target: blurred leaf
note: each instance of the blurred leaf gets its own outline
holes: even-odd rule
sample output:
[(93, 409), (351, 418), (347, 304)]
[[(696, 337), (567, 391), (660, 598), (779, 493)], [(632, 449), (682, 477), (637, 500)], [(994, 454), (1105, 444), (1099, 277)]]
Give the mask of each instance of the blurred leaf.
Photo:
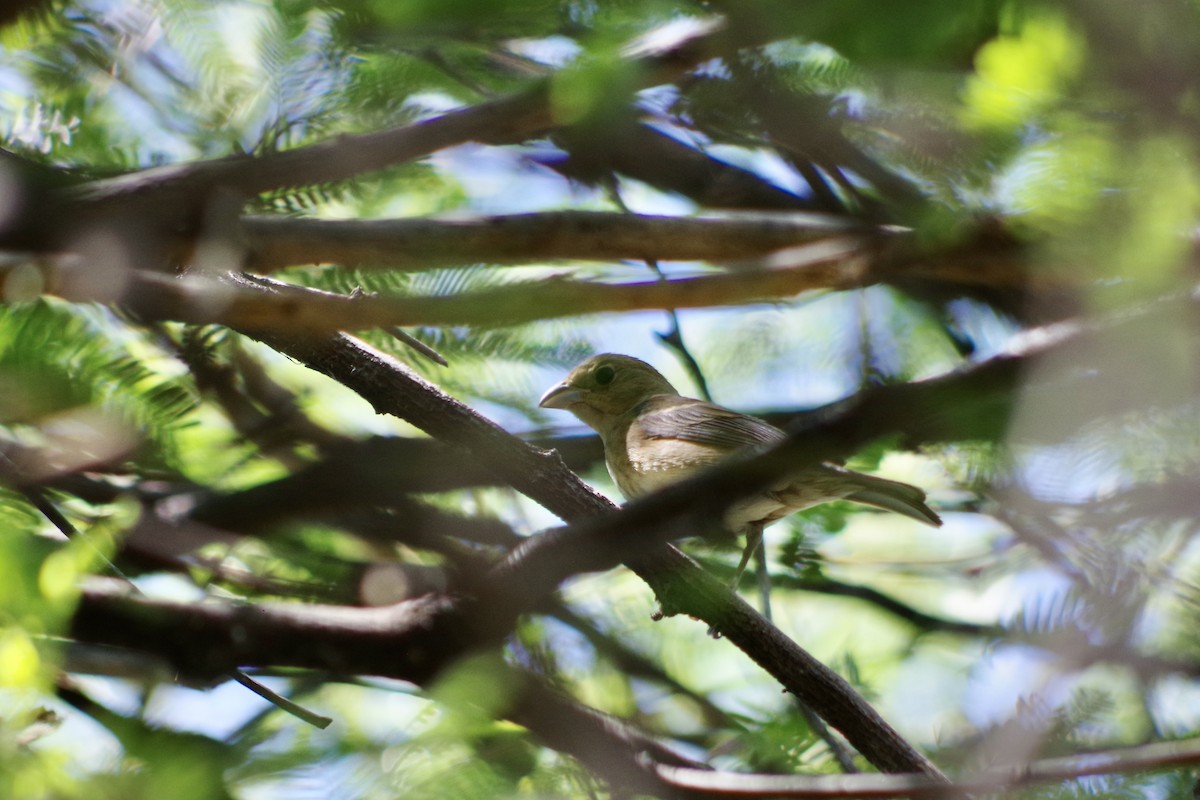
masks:
[(1014, 31), (1006, 31), (980, 49), (976, 57), (976, 71), (966, 85), (964, 120), (969, 126), (1012, 132), (1031, 122), (1031, 118), (1058, 102), (1063, 91), (1068, 89), (1081, 70), (1085, 47), (1081, 38), (1064, 17), (1043, 11), (1023, 17)]

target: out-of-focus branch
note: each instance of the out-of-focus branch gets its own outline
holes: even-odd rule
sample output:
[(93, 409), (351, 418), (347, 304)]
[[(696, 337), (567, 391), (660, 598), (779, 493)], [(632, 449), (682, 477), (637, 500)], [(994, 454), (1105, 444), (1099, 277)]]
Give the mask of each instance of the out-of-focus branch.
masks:
[[(122, 201), (136, 195), (157, 196), (156, 202), (165, 202), (167, 193), (182, 191), (192, 193), (220, 187), (249, 195), (276, 189), (337, 181), (406, 161), (467, 141), (502, 143), (523, 139), (556, 123), (548, 95), (548, 81), (540, 81), (524, 92), (439, 115), (413, 124), (377, 132), (342, 136), (315, 145), (254, 157), (239, 156), (158, 168), (89, 184), (79, 189), (77, 195), (91, 203)], [(642, 85), (653, 85), (671, 80), (694, 65), (737, 46), (718, 18), (683, 35), (651, 46), (632, 46), (626, 51)]]
[(595, 260), (699, 260), (713, 262), (735, 262), (761, 258), (777, 251), (864, 230), (862, 226), (838, 217), (801, 213), (740, 213), (726, 216), (676, 217), (600, 212), (564, 211), (543, 213), (451, 219), (327, 220), (274, 217), (247, 217), (241, 221), (241, 243), (247, 248), (247, 267), (259, 273), (294, 265), (329, 263), (380, 268), (421, 270), (449, 264), (490, 263), (528, 263), (552, 259)]
[(917, 775), (870, 775), (783, 776), (700, 771), (685, 767), (661, 766), (656, 769), (662, 778), (689, 798), (719, 800), (726, 798), (901, 798), (943, 798), (976, 794), (990, 795), (1023, 787), (1090, 776), (1147, 771), (1193, 766), (1200, 762), (1200, 739), (1188, 739), (1039, 760), (1007, 770), (999, 769), (966, 776), (948, 786)]
[(79, 609), (73, 622), (73, 633), (82, 640), (117, 645), (163, 656), (194, 678), (214, 677), (230, 671), (233, 666), (287, 666), (330, 670), (348, 674), (377, 675), (421, 683), (463, 650), (468, 629), (430, 631), (430, 621), (454, 609), (454, 601), (436, 594), (385, 607), (369, 608), (291, 603), (264, 603), (251, 606), (220, 602), (198, 604), (137, 597), (115, 582), (93, 580), (83, 587)]
[[(556, 156), (543, 160), (543, 165), (567, 177), (595, 185), (608, 185), (616, 182), (619, 176), (627, 176), (666, 192), (684, 196), (703, 207), (720, 209), (771, 210), (815, 210), (820, 206), (812, 199), (781, 188), (756, 173), (721, 160), (699, 148), (689, 146), (628, 113), (624, 120), (606, 116), (602, 124), (562, 129), (552, 136), (553, 142), (568, 153), (566, 160)], [(825, 208), (830, 211), (842, 211), (840, 204)]]
[[(179, 245), (178, 238), (206, 226), (218, 206), (236, 210), (241, 198), (272, 190), (339, 181), (417, 158), (469, 141), (499, 144), (523, 140), (562, 123), (554, 115), (548, 79), (536, 80), (524, 91), (384, 131), (342, 136), (313, 145), (267, 154), (230, 157), (157, 167), (42, 194), (34, 181), (12, 205), (37, 205), (22, 220), (21, 228), (0, 225), (0, 244), (19, 242), (36, 250), (65, 245), (81, 232), (96, 231), (99, 226), (110, 225), (109, 233), (124, 237), (132, 245), (135, 239), (153, 239), (137, 243), (135, 249), (158, 256)], [(635, 44), (626, 51), (631, 73), (637, 86), (654, 86), (674, 79), (698, 63), (759, 41), (729, 32), (717, 17), (680, 35), (661, 34), (650, 44)], [(50, 216), (58, 222), (53, 228), (38, 225), (39, 218)]]
[(12, 0), (0, 8), (0, 25), (6, 25), (15, 20), (23, 13), (36, 13), (41, 7), (51, 5), (45, 0)]
[(664, 798), (682, 798), (682, 794), (654, 771), (653, 762), (664, 762), (701, 773), (708, 771), (703, 766), (687, 760), (619, 720), (579, 705), (548, 689), (531, 677), (510, 668), (509, 673), (519, 680), (515, 701), (505, 716), (530, 729), (546, 746), (571, 754), (609, 784), (615, 796), (647, 795)]
[[(46, 272), (45, 289), (69, 300), (115, 302), (146, 322), (168, 320), (295, 332), (326, 332), (415, 325), (454, 325), (497, 326), (592, 313), (655, 309), (713, 307), (788, 299), (807, 291), (857, 288), (883, 282), (920, 282), (948, 290), (970, 284), (1019, 292), (1028, 288), (1020, 270), (997, 267), (988, 255), (975, 262), (962, 252), (947, 256), (898, 255), (849, 237), (810, 244), (789, 252), (786, 266), (663, 281), (612, 284), (554, 279), (455, 295), (415, 297), (346, 296), (245, 275), (174, 277), (134, 270), (100, 282), (78, 265), (64, 265)], [(1063, 292), (1062, 286), (1049, 286), (1047, 292)]]
[(1000, 636), (1004, 631), (997, 626), (944, 618), (929, 614), (899, 601), (871, 587), (841, 582), (823, 578), (813, 579), (784, 574), (772, 576), (773, 583), (785, 588), (835, 596), (856, 598), (870, 604), (907, 622), (923, 632), (935, 631), (974, 636)]
[(430, 440), (378, 437), (340, 446), (329, 453), (328, 457), (284, 477), (235, 492), (202, 496), (191, 513), (193, 519), (242, 531), (258, 530), (280, 520), (308, 514), (321, 514), (374, 505), (399, 505), (418, 518), (424, 516), (415, 509), (409, 493), (438, 492), (467, 487), (501, 484), (501, 479), (493, 473), (470, 462), (463, 452)]
[[(256, 681), (239, 669), (235, 668), (228, 672), (229, 677), (279, 708), (316, 727), (323, 729), (332, 724), (332, 719), (315, 713), (283, 696)], [(27, 499), (67, 538), (73, 540), (83, 538), (73, 524), (45, 496), (44, 492), (38, 487), (28, 486), (22, 490)], [(96, 552), (106, 564), (107, 569), (114, 574), (135, 594), (141, 591), (117, 566), (97, 551)]]
[(224, 190), (247, 196), (277, 189), (337, 181), (414, 159), (466, 141), (499, 142), (522, 138), (554, 124), (543, 85), (529, 91), (457, 110), (404, 126), (365, 134), (345, 135), (313, 145), (259, 156), (238, 156), (159, 167), (86, 184), (73, 191), (74, 199), (85, 207), (103, 210), (103, 204), (115, 204), (124, 211), (139, 210), (149, 205), (178, 201), (186, 208), (213, 191)]
[[(681, 279), (672, 281), (607, 284), (556, 279), (455, 295), (415, 297), (346, 296), (264, 279), (230, 275), (228, 280), (197, 276), (177, 278), (157, 273), (128, 273), (124, 293), (115, 301), (143, 321), (175, 321), (302, 333), (330, 332), (399, 326), (468, 324), (487, 327), (607, 311), (719, 306), (792, 297), (806, 290), (853, 287), (875, 282), (852, 257), (857, 246), (843, 241), (840, 245), (820, 244), (803, 265), (782, 269)], [(85, 277), (76, 282), (67, 274), (52, 290), (70, 301), (94, 301), (95, 284)]]
[[(469, 618), (457, 617), (457, 624), (436, 624), (454, 612), (454, 602), (433, 595), (383, 608), (356, 608), (310, 604), (277, 603), (243, 607), (229, 603), (194, 604), (134, 597), (113, 580), (85, 584), (74, 630), (103, 641), (163, 655), (193, 678), (223, 673), (226, 664), (299, 666), (350, 674), (391, 676), (423, 684), (450, 661), (480, 643), (470, 639)], [(528, 727), (548, 745), (573, 755), (617, 787), (629, 787), (661, 797), (675, 794), (636, 760), (637, 752), (649, 752), (655, 760), (675, 764), (691, 763), (620, 723), (579, 706), (547, 690), (532, 677), (495, 663), (493, 676), (504, 684), (509, 702), (500, 713)]]
[(673, 694), (686, 697), (704, 716), (705, 724), (714, 728), (731, 725), (730, 715), (714, 703), (706, 694), (691, 689), (672, 676), (660, 666), (628, 646), (617, 637), (597, 629), (592, 622), (561, 604), (553, 604), (545, 613), (578, 631), (604, 657), (609, 660), (624, 674), (663, 685)]

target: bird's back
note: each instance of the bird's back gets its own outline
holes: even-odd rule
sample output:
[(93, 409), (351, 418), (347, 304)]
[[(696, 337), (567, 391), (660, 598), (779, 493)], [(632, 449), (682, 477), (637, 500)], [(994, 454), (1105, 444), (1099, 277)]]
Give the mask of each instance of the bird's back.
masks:
[[(652, 396), (626, 414), (614, 446), (605, 447), (610, 475), (627, 498), (637, 497), (690, 476), (737, 453), (746, 454), (766, 449), (787, 438), (783, 431), (760, 419), (693, 398), (664, 394)], [(763, 490), (732, 505), (726, 515), (726, 524), (735, 532), (753, 524), (768, 524), (792, 513), (834, 499), (843, 498), (897, 512), (929, 524), (940, 525), (940, 519), (924, 503), (924, 493), (914, 486), (862, 474), (830, 464), (811, 464), (796, 473), (787, 474)]]

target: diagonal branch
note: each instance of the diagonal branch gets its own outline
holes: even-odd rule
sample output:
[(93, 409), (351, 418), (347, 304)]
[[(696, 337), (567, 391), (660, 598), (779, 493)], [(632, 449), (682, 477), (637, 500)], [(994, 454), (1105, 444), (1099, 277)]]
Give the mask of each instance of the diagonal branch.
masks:
[[(218, 188), (246, 195), (284, 188), (338, 181), (407, 161), (468, 141), (499, 143), (521, 140), (557, 124), (550, 99), (550, 82), (548, 78), (519, 93), (388, 130), (340, 137), (313, 145), (265, 155), (239, 156), (156, 168), (87, 184), (73, 191), (76, 200), (109, 214), (115, 204), (124, 210), (162, 208), (174, 199), (187, 206)], [(698, 63), (752, 42), (747, 39), (735, 40), (717, 17), (685, 34), (652, 46), (632, 46), (626, 50), (640, 86), (652, 86), (672, 80)]]
[(116, 203), (122, 210), (137, 209), (174, 200), (192, 202), (219, 188), (247, 196), (277, 189), (338, 181), (414, 159), (468, 141), (497, 142), (523, 138), (551, 125), (553, 120), (544, 85), (526, 92), (461, 109), (397, 128), (363, 134), (345, 135), (321, 143), (265, 155), (237, 155), (212, 160), (159, 167), (86, 184), (73, 191), (74, 200), (92, 208)]

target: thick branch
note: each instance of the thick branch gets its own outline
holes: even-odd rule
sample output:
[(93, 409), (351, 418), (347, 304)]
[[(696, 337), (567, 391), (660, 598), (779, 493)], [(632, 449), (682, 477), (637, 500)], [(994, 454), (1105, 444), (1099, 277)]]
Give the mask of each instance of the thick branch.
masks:
[(328, 670), (346, 674), (367, 674), (424, 682), (470, 644), (468, 630), (447, 625), (436, 631), (429, 626), (432, 619), (455, 613), (455, 602), (444, 597), (428, 596), (381, 608), (359, 608), (316, 604), (270, 603), (242, 606), (226, 603), (197, 603), (156, 600), (132, 596), (122, 584), (106, 579), (85, 584), (72, 632), (82, 640), (126, 647), (163, 656), (192, 677), (205, 678), (227, 673), (232, 666), (286, 666)]
[[(46, 291), (76, 302), (116, 302), (146, 321), (169, 320), (296, 332), (326, 332), (420, 325), (456, 325), (495, 326), (592, 313), (722, 306), (789, 299), (807, 291), (852, 289), (882, 283), (925, 287), (950, 297), (974, 288), (1018, 294), (1033, 289), (1042, 298), (1068, 294), (1072, 288), (1050, 276), (1034, 279), (1025, 273), (1020, 250), (996, 250), (984, 239), (977, 250), (957, 247), (942, 253), (926, 253), (906, 234), (892, 231), (863, 235), (851, 234), (788, 248), (767, 260), (767, 266), (727, 273), (661, 281), (613, 284), (557, 278), (447, 296), (397, 297), (342, 295), (246, 276), (189, 275), (181, 278), (137, 270), (98, 280), (90, 264), (69, 257), (47, 265), (42, 276)], [(789, 237), (826, 236), (830, 231), (792, 224), (796, 215), (758, 216), (754, 222), (627, 217), (617, 215), (590, 233), (548, 243), (541, 251), (581, 254), (601, 228), (623, 255), (632, 256), (644, 247), (664, 254), (673, 247), (675, 256), (698, 254), (683, 249), (682, 240), (693, 237), (713, 255), (737, 251), (757, 226), (776, 233), (764, 237), (764, 246), (775, 247)], [(419, 223), (440, 231), (417, 249), (447, 247), (442, 223)], [(516, 259), (519, 250), (540, 247), (523, 235), (505, 253)], [(334, 254), (306, 239), (298, 249), (312, 248), (312, 259)], [(470, 247), (483, 249), (495, 236), (480, 229)], [(617, 232), (621, 218), (630, 221), (634, 234), (623, 239)], [(279, 258), (289, 262), (301, 254), (280, 244)], [(539, 219), (519, 222), (518, 226), (554, 226)], [(661, 232), (666, 244), (657, 247), (651, 240)], [(367, 248), (384, 247), (384, 242), (373, 242)], [(700, 233), (713, 224), (712, 236)]]
[(417, 270), (448, 264), (489, 263), (526, 263), (552, 259), (597, 260), (699, 260), (713, 262), (744, 261), (762, 257), (779, 250), (855, 232), (863, 227), (837, 217), (800, 213), (742, 214), (714, 217), (673, 217), (601, 212), (560, 211), (556, 212), (457, 219), (327, 220), (248, 216), (241, 223), (242, 241), (248, 249), (248, 268), (261, 273), (288, 266), (320, 263)]
[[(347, 674), (375, 674), (423, 683), (454, 657), (465, 654), (470, 632), (454, 625), (433, 622), (453, 610), (452, 601), (427, 597), (382, 608), (353, 608), (312, 604), (280, 603), (238, 606), (227, 603), (196, 604), (134, 598), (116, 581), (104, 580), (85, 585), (74, 628), (99, 640), (162, 654), (193, 676), (218, 675), (226, 662), (253, 666), (298, 666)], [(670, 798), (676, 792), (636, 761), (638, 750), (649, 750), (657, 757), (678, 765), (682, 760), (616, 722), (599, 716), (542, 687), (533, 677), (496, 663), (488, 676), (505, 689), (502, 714), (528, 727), (549, 745), (575, 756), (614, 786)]]
[[(654, 309), (711, 307), (790, 298), (808, 290), (859, 287), (878, 280), (853, 255), (855, 244), (821, 244), (808, 263), (795, 267), (664, 281), (617, 284), (556, 280), (510, 286), (488, 291), (446, 296), (405, 297), (345, 296), (277, 282), (232, 275), (229, 282), (206, 277), (177, 278), (157, 273), (130, 273), (119, 304), (144, 321), (176, 321), (298, 333), (327, 332), (401, 326), (471, 324), (482, 328), (590, 313)], [(96, 301), (95, 290), (111, 292), (112, 284), (98, 286), (83, 275), (78, 282), (65, 273), (50, 289), (66, 299), (78, 302)]]

